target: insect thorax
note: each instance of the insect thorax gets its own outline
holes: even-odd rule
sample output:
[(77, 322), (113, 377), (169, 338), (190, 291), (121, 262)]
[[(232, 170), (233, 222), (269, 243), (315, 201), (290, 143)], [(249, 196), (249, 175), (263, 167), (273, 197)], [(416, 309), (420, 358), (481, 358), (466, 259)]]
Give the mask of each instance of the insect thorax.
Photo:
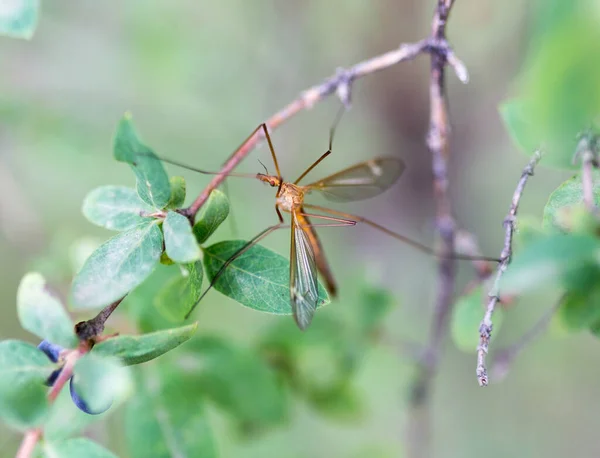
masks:
[(283, 183), (279, 196), (277, 198), (277, 204), (283, 211), (291, 212), (294, 207), (298, 207), (302, 206), (303, 201), (304, 197), (304, 192), (302, 188), (298, 186), (291, 183)]

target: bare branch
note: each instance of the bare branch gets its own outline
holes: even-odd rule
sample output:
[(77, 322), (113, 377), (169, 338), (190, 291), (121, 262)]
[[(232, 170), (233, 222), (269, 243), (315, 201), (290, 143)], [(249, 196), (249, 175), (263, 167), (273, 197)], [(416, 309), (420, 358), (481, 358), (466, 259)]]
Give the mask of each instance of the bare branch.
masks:
[(596, 136), (590, 132), (584, 132), (579, 137), (579, 141), (573, 159), (573, 163), (581, 159), (582, 167), (582, 183), (583, 199), (585, 207), (591, 212), (596, 212), (597, 210), (594, 199), (593, 184), (593, 171), (594, 167), (598, 167), (597, 154), (598, 156), (598, 141)]
[(484, 317), (479, 327), (480, 337), (480, 341), (477, 353), (477, 378), (480, 386), (488, 386), (488, 378), (485, 359), (489, 349), (489, 344), (493, 328), (492, 317), (496, 304), (500, 301), (499, 292), (499, 286), (501, 278), (510, 263), (512, 255), (512, 243), (516, 225), (516, 217), (519, 204), (525, 186), (529, 177), (533, 175), (535, 167), (540, 160), (543, 153), (539, 150), (534, 153), (532, 158), (523, 171), (521, 177), (513, 194), (511, 205), (508, 214), (503, 223), (505, 230), (505, 238), (502, 252), (500, 256), (501, 261), (497, 269), (496, 277), (491, 290), (488, 295), (489, 299)]

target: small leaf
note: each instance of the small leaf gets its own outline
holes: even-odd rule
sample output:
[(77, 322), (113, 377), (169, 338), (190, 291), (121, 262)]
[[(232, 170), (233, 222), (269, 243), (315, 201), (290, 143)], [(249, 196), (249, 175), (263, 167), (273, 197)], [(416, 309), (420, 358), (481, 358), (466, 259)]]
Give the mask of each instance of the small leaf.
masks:
[(122, 335), (108, 339), (94, 346), (93, 353), (103, 356), (111, 356), (119, 358), (123, 364), (127, 365), (140, 364), (151, 360), (172, 350), (188, 340), (196, 331), (197, 327), (197, 323), (190, 325), (136, 336)]
[(204, 273), (202, 263), (198, 261), (199, 262), (181, 265), (182, 275), (171, 279), (158, 294), (154, 300), (154, 304), (163, 316), (172, 321), (181, 321), (186, 318), (188, 314), (197, 303), (202, 293), (202, 284)]
[(130, 373), (127, 369), (122, 366), (116, 358), (103, 357), (93, 354), (87, 354), (82, 359), (78, 360), (74, 368), (74, 373), (72, 381), (75, 389), (78, 394), (85, 402), (89, 406), (89, 410), (95, 412), (103, 412), (112, 404), (116, 401), (123, 400), (130, 394), (133, 389), (133, 385)]
[(202, 396), (198, 389), (185, 391), (179, 378), (169, 380), (169, 371), (154, 369), (150, 366), (143, 366), (135, 397), (127, 403), (125, 417), (125, 432), (130, 458), (167, 458), (174, 457), (217, 458), (217, 453), (213, 436), (205, 410)]
[(28, 273), (21, 281), (17, 294), (17, 307), (20, 324), (23, 328), (43, 339), (66, 348), (73, 348), (77, 341), (74, 331), (74, 325), (60, 301), (47, 290), (44, 278), (39, 273)]
[(79, 458), (83, 457), (90, 458), (118, 458), (117, 456), (89, 439), (83, 438), (77, 438), (73, 439), (69, 439), (61, 442), (44, 442), (42, 450), (42, 454), (43, 458)]
[(165, 246), (165, 250), (170, 259), (179, 263), (190, 263), (200, 259), (201, 255), (200, 249), (192, 232), (192, 228), (188, 219), (184, 216), (174, 211), (169, 211), (163, 223), (163, 227)]
[(15, 340), (0, 341), (0, 418), (10, 425), (19, 429), (25, 429), (37, 426), (43, 421), (48, 411), (47, 389), (45, 382), (56, 367), (47, 357), (44, 353), (31, 344)]
[[(254, 245), (231, 263), (214, 284), (214, 288), (218, 291), (243, 305), (256, 310), (276, 314), (292, 314), (290, 301), (289, 272), (290, 268), (289, 260), (278, 254), (259, 245)], [(211, 281), (224, 263), (247, 243), (241, 239), (232, 241), (223, 241), (206, 248), (204, 252), (204, 263), (208, 277)], [(329, 297), (323, 286), (319, 282), (319, 307), (330, 302)]]
[(12, 0), (8, 1), (0, 2), (0, 34), (18, 38), (30, 39), (32, 37), (37, 25), (39, 8), (40, 3), (39, 0)]
[(287, 399), (274, 371), (259, 357), (251, 351), (234, 346), (222, 339), (211, 337), (192, 339), (184, 350), (194, 355), (186, 365), (186, 373), (191, 376), (195, 387), (224, 409), (228, 410), (238, 421), (256, 423), (263, 425), (274, 425), (280, 423), (287, 414)]
[[(561, 184), (558, 188), (554, 190), (544, 208), (543, 219), (543, 228), (553, 228), (558, 230), (573, 229), (566, 226), (565, 222), (572, 214), (583, 202), (583, 192), (581, 175), (577, 174)], [(600, 206), (600, 171), (594, 169), (593, 174), (593, 191), (595, 204)]]
[[(482, 287), (477, 287), (467, 294), (459, 298), (453, 310), (451, 324), (451, 333), (453, 342), (458, 349), (466, 353), (476, 353), (480, 337), (478, 330), (485, 313), (485, 306), (488, 296), (483, 293)], [(498, 306), (493, 313), (493, 328), (492, 339), (497, 335), (503, 320), (503, 310)]]
[(225, 220), (229, 214), (230, 208), (229, 202), (226, 195), (222, 192), (215, 189), (211, 193), (207, 201), (202, 208), (198, 219), (193, 228), (194, 233), (199, 244), (201, 244), (205, 242)]
[(151, 149), (141, 143), (131, 121), (131, 114), (126, 114), (119, 123), (114, 142), (114, 156), (116, 160), (130, 164), (137, 178), (137, 191), (142, 201), (155, 208), (162, 209), (169, 203), (171, 196), (171, 186), (168, 177), (160, 160)]
[(523, 250), (515, 255), (514, 260), (509, 266), (501, 281), (500, 288), (503, 293), (517, 294), (536, 289), (564, 284), (569, 272), (587, 262), (594, 262), (600, 251), (600, 240), (589, 235), (569, 234), (553, 234), (538, 239), (525, 246)]
[(127, 187), (119, 186), (103, 186), (93, 190), (86, 197), (82, 209), (84, 216), (92, 223), (107, 229), (120, 231), (131, 229), (149, 220), (141, 216), (144, 213), (152, 213), (152, 208), (144, 203), (140, 198), (135, 190)]
[(315, 391), (308, 393), (309, 400), (312, 406), (316, 408), (319, 412), (328, 417), (340, 421), (358, 421), (364, 418), (365, 408), (356, 390), (352, 387), (350, 383), (344, 383), (338, 386), (333, 386), (328, 389)]
[(174, 176), (170, 177), (171, 197), (167, 207), (168, 208), (176, 209), (181, 207), (184, 204), (186, 196), (186, 183), (184, 178), (180, 176)]
[(71, 292), (73, 302), (76, 308), (90, 308), (104, 306), (122, 297), (142, 282), (153, 270), (161, 257), (163, 239), (161, 230), (155, 222), (145, 224), (116, 235), (103, 244), (88, 258), (81, 270), (74, 279)]

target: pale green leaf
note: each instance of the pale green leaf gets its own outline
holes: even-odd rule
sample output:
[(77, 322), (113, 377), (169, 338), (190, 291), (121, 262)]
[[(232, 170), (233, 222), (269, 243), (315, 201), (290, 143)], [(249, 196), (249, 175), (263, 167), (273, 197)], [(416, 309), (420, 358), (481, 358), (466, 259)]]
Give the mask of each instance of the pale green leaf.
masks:
[(154, 209), (142, 201), (135, 190), (124, 186), (103, 186), (93, 190), (86, 197), (82, 209), (84, 216), (91, 222), (107, 229), (120, 231), (130, 229), (144, 223), (149, 218), (144, 218), (141, 214), (150, 214)]
[(211, 192), (211, 193), (207, 201), (203, 206), (196, 222), (193, 228), (194, 233), (199, 244), (201, 244), (205, 242), (223, 222), (228, 216), (230, 209), (229, 201), (224, 193), (216, 189)]
[(169, 211), (163, 223), (163, 229), (165, 245), (165, 250), (170, 259), (179, 263), (190, 263), (200, 259), (201, 255), (200, 249), (192, 232), (192, 228), (188, 219), (184, 216), (174, 211)]
[(30, 39), (32, 37), (37, 25), (40, 4), (40, 0), (5, 0), (0, 3), (0, 34), (18, 38)]
[(181, 321), (186, 318), (188, 314), (197, 303), (202, 293), (202, 284), (204, 273), (202, 263), (199, 261), (195, 263), (180, 265), (180, 269), (181, 275), (169, 280), (154, 298), (154, 304), (157, 309), (163, 316), (172, 321)]
[(44, 442), (42, 449), (42, 457), (47, 458), (118, 458), (118, 456), (107, 450), (98, 444), (86, 438), (76, 438), (58, 442)]

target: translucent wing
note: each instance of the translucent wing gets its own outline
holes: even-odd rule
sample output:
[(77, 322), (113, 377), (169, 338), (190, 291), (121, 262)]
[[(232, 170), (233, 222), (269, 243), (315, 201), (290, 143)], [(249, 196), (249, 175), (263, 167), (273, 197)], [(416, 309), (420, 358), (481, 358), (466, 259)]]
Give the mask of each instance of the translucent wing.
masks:
[(328, 199), (334, 201), (355, 201), (373, 197), (387, 190), (400, 176), (405, 168), (404, 162), (397, 158), (385, 157), (387, 158), (377, 158), (360, 163), (308, 185), (308, 189), (319, 191)]
[(292, 215), (292, 226), (290, 264), (290, 295), (292, 308), (295, 320), (298, 326), (301, 330), (305, 330), (310, 324), (314, 315), (318, 301), (318, 287), (316, 261), (313, 248), (310, 243), (310, 239), (306, 231), (303, 227), (305, 222), (303, 217), (295, 212)]

